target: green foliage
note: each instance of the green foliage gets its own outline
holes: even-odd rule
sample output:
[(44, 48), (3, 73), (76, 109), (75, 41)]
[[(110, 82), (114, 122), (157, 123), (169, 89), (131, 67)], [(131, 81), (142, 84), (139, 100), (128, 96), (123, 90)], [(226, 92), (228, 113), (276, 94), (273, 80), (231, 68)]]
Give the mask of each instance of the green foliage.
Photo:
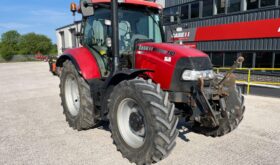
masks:
[(15, 49), (16, 48), (18, 48), (18, 44), (21, 36), (17, 31), (13, 30), (12, 30), (10, 31), (9, 31), (5, 33), (2, 34), (1, 38), (2, 44), (4, 44), (10, 46)]
[(12, 30), (2, 34), (1, 39), (0, 54), (5, 60), (9, 60), (11, 59), (13, 55), (17, 54), (19, 50), (19, 43), (21, 36), (17, 31)]
[(40, 53), (45, 54), (49, 54), (52, 49), (52, 43), (50, 39), (44, 35), (39, 35), (34, 33), (30, 33), (22, 36), (20, 41), (19, 44), (20, 49), (20, 53), (25, 54), (35, 54)]
[(17, 52), (11, 47), (6, 45), (2, 45), (1, 48), (0, 53), (3, 59), (5, 59), (7, 61), (11, 60), (14, 54), (15, 55)]
[(57, 50), (56, 45), (53, 45), (51, 41), (47, 36), (33, 33), (29, 33), (21, 36), (17, 31), (13, 30), (6, 32), (1, 35), (0, 46), (0, 56), (4, 59), (8, 61), (8, 60), (12, 59), (13, 55), (23, 54), (26, 55), (34, 55), (38, 53), (45, 54), (43, 55), (52, 54), (56, 55), (57, 54)]
[(50, 52), (50, 55), (55, 56), (57, 56), (58, 52), (57, 50), (57, 46), (58, 45), (54, 44), (53, 43), (52, 48)]

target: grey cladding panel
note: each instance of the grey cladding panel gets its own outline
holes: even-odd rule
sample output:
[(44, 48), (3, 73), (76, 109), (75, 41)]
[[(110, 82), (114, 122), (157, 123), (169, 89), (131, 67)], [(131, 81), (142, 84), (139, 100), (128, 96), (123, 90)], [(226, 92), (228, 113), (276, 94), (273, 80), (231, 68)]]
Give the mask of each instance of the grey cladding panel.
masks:
[(188, 21), (184, 21), (188, 23), (189, 28), (193, 28), (203, 26), (211, 26), (220, 24), (224, 24), (236, 22), (253, 21), (265, 19), (278, 18), (280, 18), (280, 16), (279, 12), (280, 8), (274, 8), (276, 9), (272, 9), (264, 11), (257, 11), (246, 13), (245, 11), (245, 13), (230, 15), (218, 16), (211, 18), (207, 18), (199, 20), (193, 21), (192, 20)]
[(275, 10), (277, 11), (274, 11), (274, 18), (279, 18), (280, 17), (279, 12), (279, 10)]

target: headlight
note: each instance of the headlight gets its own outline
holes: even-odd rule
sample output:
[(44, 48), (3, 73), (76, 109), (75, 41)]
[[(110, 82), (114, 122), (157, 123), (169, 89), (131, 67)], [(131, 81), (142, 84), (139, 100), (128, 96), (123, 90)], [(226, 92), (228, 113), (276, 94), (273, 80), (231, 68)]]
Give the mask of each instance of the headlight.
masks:
[(185, 70), (182, 75), (182, 79), (185, 80), (199, 80), (197, 79), (202, 78), (206, 80), (209, 80), (214, 78), (214, 74), (213, 70), (196, 71), (194, 70)]

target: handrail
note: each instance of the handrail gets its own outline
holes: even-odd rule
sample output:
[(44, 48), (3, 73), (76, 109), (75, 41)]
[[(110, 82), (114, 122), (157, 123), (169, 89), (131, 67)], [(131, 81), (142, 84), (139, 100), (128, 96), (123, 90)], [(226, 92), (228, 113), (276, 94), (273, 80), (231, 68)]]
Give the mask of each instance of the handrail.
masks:
[[(248, 75), (247, 76), (246, 80), (238, 80), (237, 78), (237, 83), (247, 83), (247, 92), (248, 96), (250, 93), (250, 89), (251, 85), (273, 85), (280, 86), (280, 79), (279, 77), (279, 82), (277, 81), (260, 81), (252, 80), (252, 77), (258, 75), (253, 74), (252, 71), (280, 71), (280, 68), (238, 68), (235, 70), (247, 71), (244, 73)], [(229, 70), (232, 68), (226, 67), (222, 68), (214, 68), (214, 72), (215, 70), (217, 73), (221, 73), (219, 72)], [(268, 77), (270, 76), (268, 75), (267, 75)], [(263, 76), (265, 76), (264, 74)]]

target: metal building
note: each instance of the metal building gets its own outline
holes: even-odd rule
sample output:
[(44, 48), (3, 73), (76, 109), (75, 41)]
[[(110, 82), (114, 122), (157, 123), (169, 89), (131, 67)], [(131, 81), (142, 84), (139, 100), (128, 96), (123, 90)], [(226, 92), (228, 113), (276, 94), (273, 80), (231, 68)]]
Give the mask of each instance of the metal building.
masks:
[(163, 20), (166, 27), (167, 38), (169, 42), (173, 42), (177, 40), (181, 40), (186, 44), (204, 51), (209, 54), (215, 66), (230, 66), (233, 59), (242, 54), (246, 60), (243, 65), (244, 67), (271, 68), (280, 68), (280, 0), (166, 0)]
[(71, 48), (75, 48), (79, 46), (79, 41), (75, 33), (80, 31), (81, 23), (81, 21), (76, 21), (78, 22), (61, 27), (57, 29), (56, 30), (57, 43), (58, 53), (60, 55), (67, 49)]

